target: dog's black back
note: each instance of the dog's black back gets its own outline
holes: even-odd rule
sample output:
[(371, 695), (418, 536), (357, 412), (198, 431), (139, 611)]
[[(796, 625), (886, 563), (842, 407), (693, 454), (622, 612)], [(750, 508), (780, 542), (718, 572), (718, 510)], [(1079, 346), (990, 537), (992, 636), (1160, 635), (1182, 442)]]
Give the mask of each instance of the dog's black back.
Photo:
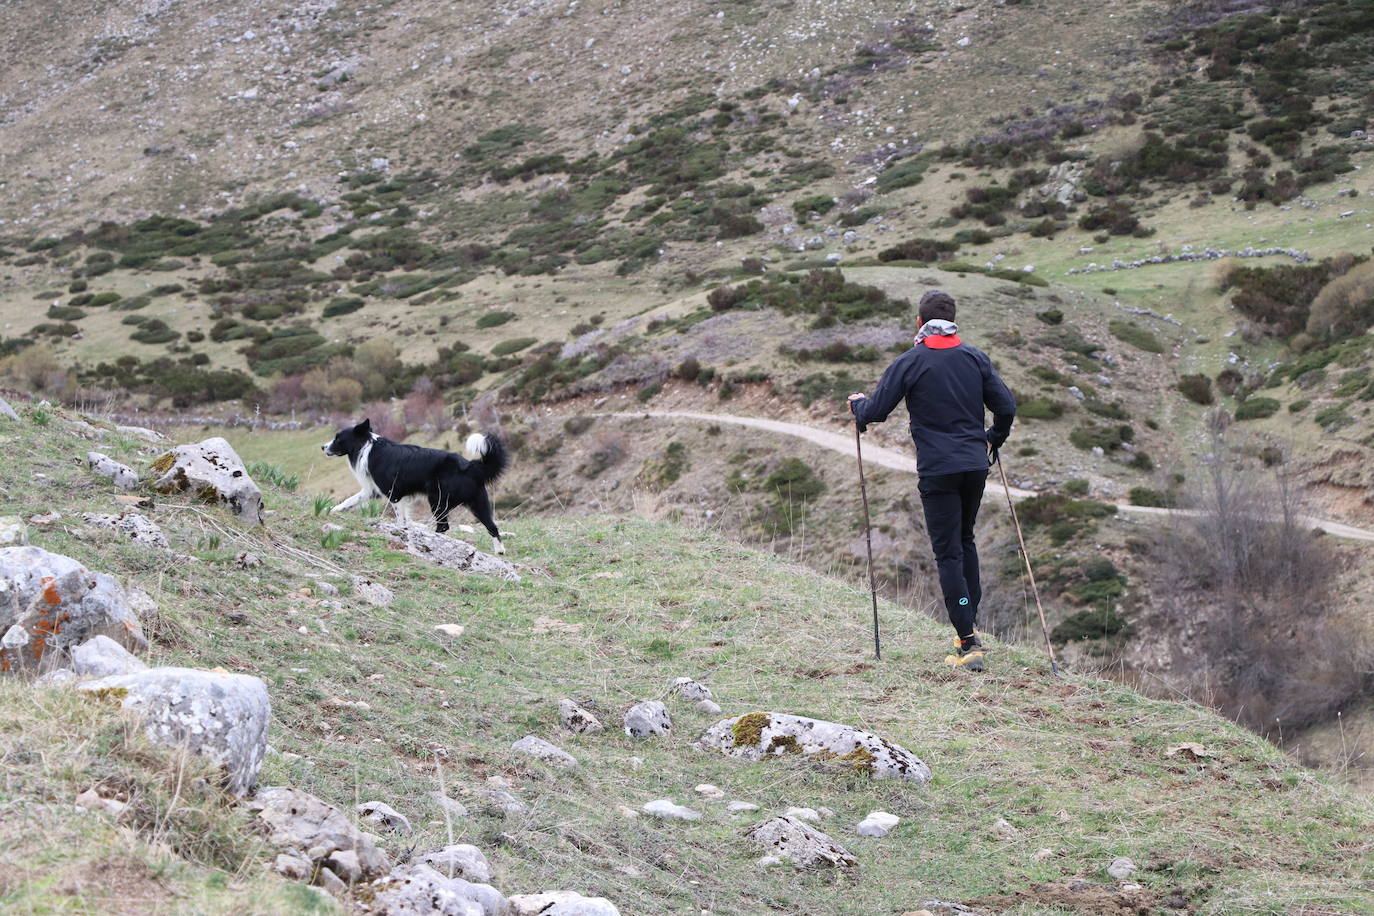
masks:
[(504, 444), (498, 436), (476, 434), (468, 439), (469, 449), (480, 456), (474, 461), (447, 451), (394, 442), (372, 432), (369, 419), (365, 419), (358, 425), (340, 430), (329, 444), (322, 448), (326, 455), (347, 457), (355, 475), (364, 489), (393, 503), (414, 496), (423, 495), (427, 498), (439, 532), (448, 531), (448, 511), (459, 505), (467, 506), (500, 547), (500, 534), (494, 522), (486, 485), (500, 477), (510, 461)]

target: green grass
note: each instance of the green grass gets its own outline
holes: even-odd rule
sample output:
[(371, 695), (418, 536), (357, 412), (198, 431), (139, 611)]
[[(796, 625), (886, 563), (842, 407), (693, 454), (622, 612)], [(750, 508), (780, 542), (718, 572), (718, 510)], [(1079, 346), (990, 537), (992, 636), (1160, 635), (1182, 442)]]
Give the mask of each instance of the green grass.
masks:
[[(163, 498), (151, 513), (182, 553), (213, 532), (221, 549), (190, 565), (116, 541), (76, 538), (61, 527), (33, 531), (33, 540), (150, 592), (161, 612), (148, 623), (154, 663), (224, 668), (265, 678), (273, 699), (272, 746), (302, 757), (269, 756), (264, 783), (297, 785), (349, 810), (356, 800), (381, 799), (412, 818), (416, 836), (383, 844), (394, 853), (449, 841), (433, 793), (442, 781), (473, 813), (454, 823), (454, 841), (476, 843), (494, 863), (494, 884), (507, 894), (566, 887), (612, 899), (624, 913), (901, 913), (932, 897), (969, 903), (1000, 894), (1030, 894), (1017, 912), (1061, 912), (1035, 900), (1036, 886), (1082, 876), (1097, 882), (1114, 856), (1131, 856), (1150, 906), (1179, 889), (1197, 912), (1292, 912), (1303, 906), (1369, 913), (1368, 806), (1199, 706), (1147, 699), (1126, 687), (1082, 674), (1055, 681), (1039, 651), (995, 644), (988, 675), (974, 679), (943, 666), (948, 628), (883, 602), (884, 659), (871, 659), (867, 595), (862, 590), (706, 533), (638, 519), (525, 516), (510, 524), (509, 558), (526, 567), (520, 583), (464, 576), (430, 567), (398, 552), (354, 513), (337, 516), (351, 537), (325, 555), (310, 498), (272, 489), (271, 535), (240, 529), (220, 511)], [(926, 789), (827, 772), (792, 759), (750, 765), (692, 747), (709, 720), (669, 697), (676, 729), (669, 740), (632, 741), (617, 729), (621, 712), (638, 699), (663, 697), (674, 676), (707, 680), (727, 714), (775, 710), (859, 724), (919, 754), (936, 776)], [(52, 767), (43, 784), (9, 777), (0, 789), (0, 805), (68, 799), (119, 751), (91, 738), (115, 712), (67, 698), (7, 687), (0, 694), (0, 754), (10, 767)], [(761, 869), (739, 830), (757, 817), (735, 817), (692, 791), (701, 782), (762, 806), (759, 818), (794, 805), (834, 809), (823, 828), (857, 854), (862, 867), (850, 878)], [(83, 444), (54, 423), (44, 431), (0, 429), (7, 457), (0, 472), (14, 515), (59, 510), (67, 517), (108, 501), (109, 488), (64, 458)], [(24, 900), (24, 913), (53, 912), (66, 900), (30, 861), (85, 862), (148, 837), (115, 841), (113, 830), (86, 836), (55, 829), (29, 834), (16, 854), (9, 816), (0, 821), (0, 901)], [(231, 877), (218, 865), (174, 863), (165, 881), (187, 896), (166, 912), (251, 911), (249, 893), (275, 893), (265, 852), (249, 854)], [(395, 591), (395, 604), (378, 609), (344, 596), (338, 608), (316, 603), (315, 576), (344, 587), (357, 572)], [(550, 738), (581, 760), (576, 771), (553, 770), (515, 756), (508, 745), (528, 733)], [(691, 825), (623, 818), (615, 808), (667, 796), (705, 813)], [(604, 736), (569, 736), (558, 729), (556, 703), (564, 695), (582, 702), (611, 726)], [(510, 818), (485, 810), (469, 791), (499, 773), (531, 812)], [(876, 807), (904, 818), (887, 840), (857, 838), (850, 827)], [(142, 469), (140, 443), (111, 434), (104, 444), (110, 456)], [(1215, 755), (1201, 765), (1166, 756), (1170, 745), (1200, 741)], [(216, 816), (204, 832), (238, 850), (229, 822)], [(438, 623), (462, 623), (468, 630), (457, 642), (433, 638)], [(242, 572), (231, 559), (245, 549), (264, 557), (264, 566)], [(1001, 841), (990, 830), (999, 817), (1020, 831)], [(41, 492), (28, 484), (39, 469), (52, 480)], [(225, 889), (201, 907), (202, 893), (219, 881)], [(284, 461), (254, 452), (249, 438), (244, 460)], [(340, 706), (334, 700), (368, 702), (370, 711)], [(81, 830), (105, 830), (89, 816)]]

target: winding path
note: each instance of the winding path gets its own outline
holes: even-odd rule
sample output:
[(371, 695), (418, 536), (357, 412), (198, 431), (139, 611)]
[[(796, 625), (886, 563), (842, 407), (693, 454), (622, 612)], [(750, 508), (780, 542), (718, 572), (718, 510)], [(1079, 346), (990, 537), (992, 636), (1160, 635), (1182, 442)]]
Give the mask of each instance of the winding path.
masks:
[[(790, 422), (725, 414), (678, 411), (636, 411), (608, 413), (603, 415), (622, 418), (685, 419), (711, 423), (726, 423), (794, 437), (851, 457), (855, 455), (854, 438), (838, 433)], [(915, 458), (889, 448), (869, 444), (864, 449), (864, 462), (907, 473), (916, 474)], [(1338, 537), (1374, 543), (1374, 531), (1311, 516), (1298, 516), (1302, 521), (1328, 534)], [(1169, 516), (1193, 516), (1201, 514), (1198, 510), (1170, 509), (1132, 505), (1128, 503), (1114, 503), (1119, 511), (1146, 515)], [(1005, 491), (1013, 498), (1019, 500), (1038, 495), (1033, 491), (1009, 486)], [(1000, 482), (990, 479), (989, 488), (1004, 490)]]

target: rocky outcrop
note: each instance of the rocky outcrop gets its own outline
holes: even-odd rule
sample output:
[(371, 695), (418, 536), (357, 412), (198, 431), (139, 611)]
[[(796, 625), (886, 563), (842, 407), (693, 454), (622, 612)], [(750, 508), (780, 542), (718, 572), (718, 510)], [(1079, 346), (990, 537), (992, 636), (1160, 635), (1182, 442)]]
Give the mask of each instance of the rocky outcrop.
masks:
[(267, 744), (270, 703), (264, 682), (253, 676), (162, 666), (131, 674), (108, 677), (81, 684), (77, 690), (118, 698), (124, 708), (138, 711), (150, 740), (169, 746), (183, 747), (220, 765), (225, 771), (225, 788), (235, 795), (246, 795), (255, 789)]
[(472, 883), (462, 878), (445, 876), (430, 866), (421, 863), (397, 868), (372, 886), (375, 891), (371, 911), (386, 916), (508, 916), (512, 910), (505, 897), (489, 885)]
[(61, 667), (67, 662), (69, 649), (99, 635), (105, 635), (129, 651), (144, 651), (149, 644), (121, 586), (110, 576), (91, 572), (75, 560), (32, 546), (0, 548), (0, 671), (38, 671)]
[(511, 581), (520, 581), (520, 576), (513, 565), (494, 556), (479, 551), (469, 543), (423, 527), (401, 525), (393, 522), (379, 520), (375, 527), (382, 533), (401, 543), (407, 553), (439, 566), (461, 572), (493, 576)]
[(880, 737), (847, 725), (792, 715), (763, 712), (755, 712), (724, 720), (710, 727), (697, 743), (699, 747), (754, 761), (787, 754), (801, 755), (832, 766), (848, 768), (879, 779), (895, 779), (924, 783), (932, 777), (929, 768), (911, 752)]
[(407, 818), (385, 803), (378, 801), (369, 801), (357, 805), (355, 809), (361, 819), (385, 831), (405, 835), (410, 835), (413, 831), (411, 823)]
[(0, 516), (0, 547), (22, 546), (28, 543), (27, 529), (21, 518), (14, 516)]
[[(306, 792), (288, 787), (263, 787), (246, 805), (254, 815), (254, 823), (271, 845), (289, 855), (309, 862), (312, 876), (325, 869), (349, 884), (383, 877), (390, 868), (388, 857), (365, 835), (356, 829), (339, 809)], [(356, 881), (348, 882), (344, 875), (354, 876)]]
[(795, 818), (783, 816), (771, 818), (745, 829), (744, 833), (746, 837), (772, 854), (790, 860), (802, 868), (829, 866), (848, 868), (858, 865), (857, 860), (849, 851), (822, 832)]
[(204, 500), (223, 504), (238, 518), (246, 524), (254, 525), (263, 524), (263, 510), (261, 490), (249, 475), (242, 461), (229, 443), (221, 437), (212, 437), (199, 443), (180, 445), (153, 461), (150, 469), (159, 475), (153, 482), (153, 487), (162, 492), (190, 492)]
[(477, 847), (469, 844), (453, 844), (418, 855), (418, 860), (445, 875), (461, 877), (469, 881), (488, 884), (491, 880), (491, 870), (487, 859)]

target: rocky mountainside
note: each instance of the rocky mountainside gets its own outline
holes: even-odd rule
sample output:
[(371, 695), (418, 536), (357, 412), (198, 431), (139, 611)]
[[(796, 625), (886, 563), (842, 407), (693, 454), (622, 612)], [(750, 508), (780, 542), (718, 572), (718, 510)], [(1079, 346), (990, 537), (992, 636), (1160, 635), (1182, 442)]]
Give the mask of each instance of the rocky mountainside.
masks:
[(1, 758), (0, 895), (8, 912), (527, 914), (1034, 912), (1369, 912), (1369, 805), (1197, 705), (1150, 700), (1118, 684), (1086, 676), (1054, 678), (1040, 653), (997, 642), (981, 677), (943, 667), (943, 628), (884, 601), (884, 659), (870, 655), (867, 595), (833, 579), (703, 533), (643, 520), (530, 516), (509, 525), (511, 569), (451, 542), (460, 562), (443, 566), (375, 517), (323, 516), (288, 473), (214, 439), (184, 445), (61, 410), (25, 407), (0, 421), (0, 489), (15, 515), (0, 523)]

